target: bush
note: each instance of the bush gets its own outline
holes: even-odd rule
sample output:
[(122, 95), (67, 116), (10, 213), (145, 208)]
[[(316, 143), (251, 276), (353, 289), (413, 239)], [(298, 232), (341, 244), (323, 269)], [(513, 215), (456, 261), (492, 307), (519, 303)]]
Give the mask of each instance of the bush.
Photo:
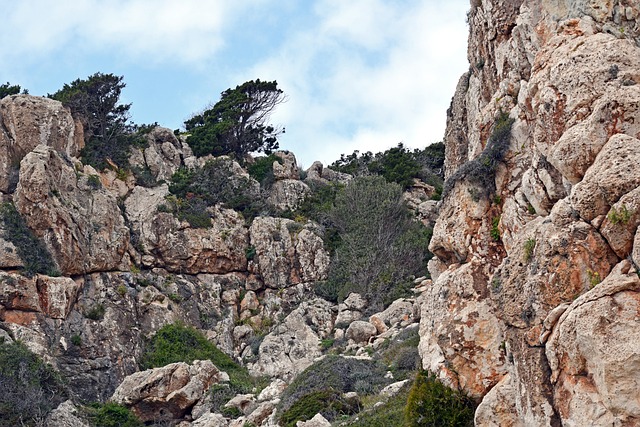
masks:
[(359, 412), (355, 418), (339, 424), (342, 426), (357, 427), (404, 427), (404, 412), (410, 387), (410, 385), (405, 385), (398, 394), (389, 398), (386, 402), (379, 406)]
[(456, 183), (461, 181), (466, 180), (475, 186), (474, 198), (488, 197), (495, 192), (495, 174), (499, 165), (503, 160), (505, 155), (508, 150), (511, 136), (511, 129), (514, 121), (506, 112), (501, 112), (495, 123), (493, 132), (489, 139), (485, 148), (478, 158), (467, 162), (454, 172), (444, 184), (442, 195), (445, 197), (454, 187)]
[(409, 393), (405, 413), (405, 426), (410, 427), (462, 427), (473, 426), (475, 403), (462, 393), (451, 389), (441, 383), (426, 371), (421, 371), (417, 376)]
[(99, 403), (95, 403), (90, 405), (85, 408), (86, 415), (88, 419), (93, 427), (143, 427), (144, 425), (130, 410), (123, 406), (112, 402), (108, 402), (103, 404)]
[(342, 299), (352, 292), (361, 293), (369, 302), (369, 311), (373, 312), (392, 302), (392, 298), (403, 297), (410, 286), (408, 277), (426, 272), (426, 263), (431, 255), (427, 249), (432, 232), (413, 219), (402, 198), (402, 191), (399, 185), (386, 182), (384, 178), (372, 176), (355, 178), (336, 196), (335, 203), (329, 214), (330, 221), (337, 231), (339, 239), (335, 253), (332, 258), (327, 283), (318, 287), (318, 292), (332, 299)]
[(53, 369), (20, 343), (0, 343), (0, 410), (2, 425), (9, 426), (29, 426), (40, 425), (48, 413), (68, 397), (60, 377)]
[[(22, 88), (18, 85), (11, 85), (8, 81), (7, 83), (0, 85), (0, 99), (1, 99), (7, 96), (19, 94)], [(26, 89), (22, 91), (23, 94), (27, 94), (28, 92)]]
[(158, 206), (158, 211), (172, 213), (175, 217), (181, 221), (186, 221), (194, 228), (207, 228), (211, 227), (211, 216), (208, 211), (208, 207), (205, 201), (201, 198), (189, 194), (187, 198), (183, 199), (170, 194), (166, 198), (167, 203)]
[(297, 401), (310, 394), (330, 390), (342, 393), (356, 391), (356, 384), (367, 384), (373, 394), (390, 383), (390, 379), (384, 378), (387, 369), (385, 365), (377, 361), (346, 358), (334, 355), (329, 355), (309, 367), (296, 377), (289, 387), (283, 392), (279, 409), (284, 413), (290, 409)]
[(43, 274), (51, 276), (57, 276), (60, 274), (48, 250), (44, 244), (27, 226), (23, 219), (15, 208), (12, 203), (2, 203), (0, 206), (0, 213), (4, 227), (4, 238), (15, 246), (18, 254), (24, 264), (22, 272), (25, 276), (30, 277), (36, 274)]
[(258, 182), (264, 187), (268, 187), (274, 180), (273, 171), (273, 163), (277, 161), (278, 163), (282, 164), (283, 160), (278, 156), (274, 154), (269, 155), (256, 158), (254, 163), (248, 166), (247, 170), (250, 176)]
[(91, 320), (98, 321), (103, 319), (105, 314), (106, 310), (103, 304), (99, 303), (98, 303), (94, 305), (85, 313), (85, 317)]
[(230, 381), (226, 393), (222, 388), (212, 389), (212, 397), (217, 405), (222, 405), (237, 394), (242, 393), (250, 393), (252, 389), (261, 385), (261, 379), (252, 378), (246, 369), (242, 367), (221, 351), (212, 343), (207, 340), (205, 336), (194, 328), (180, 323), (166, 325), (158, 331), (147, 344), (140, 364), (143, 369), (161, 367), (171, 363), (180, 362), (191, 363), (195, 360), (211, 360), (215, 366), (229, 375)]
[(356, 399), (348, 400), (342, 397), (342, 393), (329, 389), (319, 391), (315, 391), (305, 395), (295, 402), (288, 410), (284, 411), (280, 417), (280, 423), (285, 427), (295, 427), (298, 421), (305, 421), (310, 419), (318, 413), (322, 414), (327, 420), (331, 421), (335, 419), (340, 415), (348, 415), (357, 413), (360, 407), (360, 402)]

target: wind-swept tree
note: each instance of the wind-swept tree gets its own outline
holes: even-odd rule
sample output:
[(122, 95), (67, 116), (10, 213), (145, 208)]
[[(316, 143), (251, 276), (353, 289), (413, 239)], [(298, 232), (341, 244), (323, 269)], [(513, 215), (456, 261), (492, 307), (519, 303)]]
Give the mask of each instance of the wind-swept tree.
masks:
[(222, 92), (220, 100), (212, 108), (194, 116), (185, 122), (185, 128), (190, 134), (187, 141), (197, 156), (203, 156), (209, 154), (216, 156), (229, 154), (241, 161), (246, 154), (253, 152), (264, 152), (268, 154), (278, 148), (277, 137), (285, 130), (266, 123), (270, 115), (278, 105), (287, 100), (282, 90), (278, 88), (276, 81), (264, 82), (258, 79), (243, 83), (234, 89), (228, 89)]
[(121, 91), (125, 86), (123, 77), (99, 72), (84, 79), (78, 79), (69, 84), (65, 84), (62, 89), (48, 96), (53, 99), (60, 101), (71, 110), (72, 115), (81, 121), (83, 125), (86, 145), (82, 155), (84, 161), (100, 169), (106, 168), (109, 159), (120, 167), (126, 168), (128, 164), (129, 147), (135, 142), (134, 133), (137, 129), (130, 121), (129, 110), (132, 104), (120, 104)]
[[(21, 93), (21, 89), (22, 88), (18, 85), (11, 85), (8, 81), (7, 83), (0, 85), (0, 99), (4, 98), (4, 97)], [(28, 94), (28, 91), (26, 89), (22, 91), (23, 94)]]

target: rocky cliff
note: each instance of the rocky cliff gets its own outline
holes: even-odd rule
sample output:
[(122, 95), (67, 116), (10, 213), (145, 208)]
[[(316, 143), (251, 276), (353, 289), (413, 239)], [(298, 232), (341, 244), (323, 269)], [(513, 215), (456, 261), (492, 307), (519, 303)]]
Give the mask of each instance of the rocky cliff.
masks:
[[(461, 78), (449, 111), (446, 135), (446, 169), (449, 191), (442, 202), (430, 248), (437, 256), (429, 266), (435, 280), (422, 305), (420, 353), (424, 365), (449, 384), (463, 389), (480, 400), (475, 421), (478, 426), (640, 425), (638, 398), (640, 348), (637, 340), (640, 261), (639, 212), (640, 154), (640, 7), (634, 1), (609, 0), (481, 0), (473, 1), (469, 15), (469, 71)], [(493, 168), (482, 169), (482, 162), (490, 165), (495, 128), (507, 113), (510, 127), (508, 147)], [(491, 172), (489, 186), (474, 173), (474, 167)]]

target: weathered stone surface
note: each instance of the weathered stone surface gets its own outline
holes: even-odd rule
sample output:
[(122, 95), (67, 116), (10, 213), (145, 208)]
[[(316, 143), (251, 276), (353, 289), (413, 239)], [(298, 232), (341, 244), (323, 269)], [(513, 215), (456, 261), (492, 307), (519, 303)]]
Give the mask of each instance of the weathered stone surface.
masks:
[(637, 398), (637, 391), (640, 384), (640, 331), (637, 313), (640, 308), (640, 280), (635, 270), (629, 262), (624, 261), (617, 265), (605, 280), (587, 293), (576, 299), (560, 318), (547, 344), (546, 350), (552, 372), (551, 380), (554, 384), (556, 408), (566, 425), (633, 425), (640, 421), (640, 404)]
[(68, 277), (58, 277), (38, 276), (36, 282), (41, 309), (44, 314), (53, 319), (65, 319), (68, 315), (72, 307), (76, 300), (81, 284)]
[(361, 321), (353, 321), (349, 326), (346, 331), (346, 338), (360, 344), (367, 344), (370, 338), (374, 336), (378, 333), (376, 327), (369, 322)]
[(296, 423), (296, 427), (330, 427), (331, 423), (324, 418), (321, 414), (316, 414), (313, 418), (307, 421), (299, 421)]
[(300, 175), (295, 156), (292, 152), (286, 151), (277, 151), (273, 154), (281, 159), (282, 163), (275, 161), (273, 164), (273, 173), (276, 180), (300, 180)]
[(51, 412), (50, 412), (45, 421), (45, 427), (89, 427), (89, 424), (84, 421), (80, 418), (80, 412), (70, 399), (61, 404)]
[(308, 224), (303, 226), (291, 220), (282, 218), (264, 217), (258, 217), (253, 222), (249, 231), (251, 244), (255, 249), (255, 257), (252, 262), (255, 272), (260, 274), (266, 286), (272, 288), (285, 288), (300, 283), (313, 282), (326, 278), (329, 261), (329, 256), (325, 250), (321, 237), (315, 233), (312, 225)]
[(382, 312), (375, 314), (375, 316), (384, 322), (387, 326), (392, 327), (402, 323), (406, 326), (414, 321), (413, 310), (414, 312), (414, 306), (413, 301), (402, 299), (394, 301), (394, 302)]
[(84, 145), (82, 126), (75, 123), (68, 109), (64, 108), (61, 103), (48, 98), (25, 95), (15, 95), (3, 98), (0, 103), (0, 191), (7, 192), (17, 176), (12, 176), (18, 171), (16, 167), (25, 155), (39, 145), (45, 145), (71, 156), (76, 156)]
[(276, 208), (282, 211), (290, 210), (292, 211), (298, 208), (310, 191), (311, 191), (307, 184), (299, 180), (291, 179), (283, 179), (275, 182), (269, 191), (270, 191), (267, 202)]
[(335, 323), (342, 327), (346, 326), (355, 320), (359, 320), (363, 317), (363, 312), (367, 306), (367, 302), (359, 293), (350, 293), (344, 301), (338, 305), (338, 314)]
[(134, 150), (130, 158), (130, 162), (132, 166), (148, 170), (153, 178), (158, 181), (162, 180), (169, 181), (174, 172), (183, 164), (183, 158), (192, 155), (191, 151), (188, 146), (182, 144), (170, 129), (157, 126), (146, 135), (148, 145), (146, 148)]
[(28, 225), (46, 244), (63, 274), (68, 275), (82, 274), (98, 271), (107, 271), (116, 270), (120, 264), (128, 245), (129, 233), (114, 196), (100, 187), (98, 176), (91, 177), (83, 174), (77, 176), (74, 166), (68, 159), (50, 147), (40, 145), (23, 158), (21, 164), (20, 179), (14, 196), (15, 206)]
[(507, 375), (486, 394), (476, 410), (474, 420), (474, 425), (478, 427), (525, 427), (525, 425), (518, 417), (515, 402), (515, 395), (516, 391), (513, 387), (510, 375)]
[(135, 373), (124, 379), (111, 398), (114, 402), (125, 405), (131, 408), (141, 421), (162, 421), (180, 419), (209, 389), (211, 385), (219, 380), (220, 372), (211, 362), (212, 361), (195, 361), (190, 366), (182, 362), (170, 364), (161, 368), (152, 369)]
[(190, 427), (227, 427), (229, 424), (227, 419), (223, 415), (219, 414), (211, 413), (207, 413), (190, 424)]
[(319, 344), (321, 339), (328, 336), (333, 326), (331, 304), (321, 299), (315, 299), (308, 302), (304, 302), (286, 317), (282, 323), (272, 332), (265, 337), (260, 346), (259, 357), (257, 362), (248, 366), (251, 373), (255, 375), (267, 375), (271, 377), (276, 377), (288, 382), (313, 363), (314, 359), (322, 354)]

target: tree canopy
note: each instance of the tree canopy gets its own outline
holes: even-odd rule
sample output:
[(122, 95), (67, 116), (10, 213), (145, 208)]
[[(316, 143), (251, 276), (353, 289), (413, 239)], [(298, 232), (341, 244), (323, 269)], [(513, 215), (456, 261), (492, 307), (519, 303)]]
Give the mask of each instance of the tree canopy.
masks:
[[(7, 96), (18, 94), (21, 92), (21, 88), (19, 85), (13, 85), (8, 82), (7, 83), (0, 85), (0, 99), (1, 99)], [(22, 91), (23, 94), (27, 94), (28, 92), (26, 89)]]
[(82, 153), (83, 160), (100, 169), (107, 167), (107, 159), (112, 161), (120, 167), (127, 168), (130, 145), (136, 143), (135, 133), (138, 129), (129, 120), (129, 110), (132, 104), (120, 104), (121, 91), (125, 86), (122, 76), (97, 72), (86, 79), (78, 79), (69, 84), (65, 84), (62, 89), (48, 96), (53, 99), (60, 101), (71, 110), (72, 115), (81, 121), (83, 125), (86, 145)]
[(278, 148), (277, 137), (285, 130), (267, 123), (270, 115), (278, 105), (287, 100), (282, 90), (278, 88), (276, 81), (268, 82), (257, 79), (246, 82), (233, 89), (228, 89), (222, 92), (220, 100), (211, 108), (185, 121), (185, 128), (190, 134), (187, 141), (197, 156), (212, 154), (216, 156), (223, 155), (231, 155), (241, 161), (246, 154), (253, 152), (264, 152), (269, 154)]

